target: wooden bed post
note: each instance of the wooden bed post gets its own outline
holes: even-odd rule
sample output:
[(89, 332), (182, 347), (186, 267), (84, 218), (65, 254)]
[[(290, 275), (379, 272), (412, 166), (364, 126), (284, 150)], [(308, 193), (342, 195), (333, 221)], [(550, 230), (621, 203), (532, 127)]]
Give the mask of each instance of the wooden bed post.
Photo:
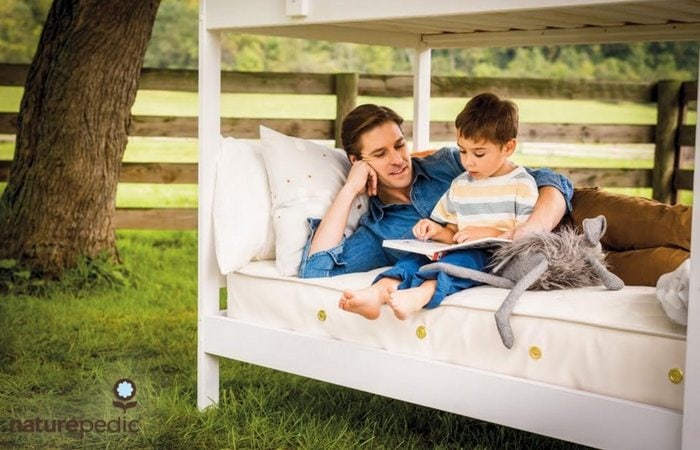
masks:
[(220, 49), (219, 33), (206, 30), (206, 13), (207, 1), (203, 0), (200, 4), (199, 29), (199, 120), (198, 213), (198, 334), (197, 367), (197, 405), (200, 410), (217, 403), (219, 399), (219, 375), (218, 358), (205, 352), (203, 323), (206, 316), (218, 315), (219, 310), (219, 293), (220, 277), (215, 255), (212, 211), (216, 163), (220, 142), (220, 98), (221, 94)]
[[(691, 255), (696, 255), (691, 259), (689, 289), (687, 334), (686, 339), (686, 357), (685, 364), (686, 376), (684, 380), (684, 407), (682, 441), (682, 448), (686, 450), (697, 448), (700, 443), (700, 394), (700, 303), (700, 251), (700, 114), (696, 120), (694, 179), (693, 186), (693, 210), (691, 240)], [(700, 105), (700, 86), (698, 92), (698, 105)], [(700, 66), (697, 74), (700, 74)]]
[(414, 79), (413, 80), (413, 151), (420, 151), (428, 149), (430, 137), (430, 98), (431, 76), (431, 49), (423, 46), (415, 49), (413, 68)]

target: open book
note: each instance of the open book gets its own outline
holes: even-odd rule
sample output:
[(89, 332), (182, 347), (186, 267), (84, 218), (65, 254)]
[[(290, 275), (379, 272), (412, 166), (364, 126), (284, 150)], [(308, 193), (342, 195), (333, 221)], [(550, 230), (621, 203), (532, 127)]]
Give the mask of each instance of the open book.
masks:
[(453, 244), (446, 244), (430, 240), (424, 241), (416, 239), (383, 240), (383, 247), (415, 253), (426, 255), (430, 259), (434, 261), (438, 260), (447, 252), (459, 249), (476, 248), (486, 248), (497, 247), (512, 240), (502, 238), (492, 237), (488, 237), (466, 242)]

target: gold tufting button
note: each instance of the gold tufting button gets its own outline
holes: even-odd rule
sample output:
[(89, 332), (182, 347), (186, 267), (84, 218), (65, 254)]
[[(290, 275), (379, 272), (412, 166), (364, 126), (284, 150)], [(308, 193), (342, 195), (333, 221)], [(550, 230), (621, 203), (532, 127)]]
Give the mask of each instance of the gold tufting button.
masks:
[(670, 381), (675, 384), (678, 384), (682, 382), (684, 375), (682, 370), (678, 368), (673, 368), (669, 370), (668, 375)]
[(531, 358), (536, 360), (541, 358), (542, 354), (542, 353), (541, 349), (537, 346), (531, 346), (529, 350), (529, 355)]
[(421, 325), (422, 326), (418, 326), (416, 330), (416, 335), (419, 339), (423, 339), (427, 337), (427, 331), (425, 326)]
[(317, 316), (318, 320), (323, 322), (324, 321), (326, 320), (327, 316), (326, 311), (322, 309), (318, 311)]

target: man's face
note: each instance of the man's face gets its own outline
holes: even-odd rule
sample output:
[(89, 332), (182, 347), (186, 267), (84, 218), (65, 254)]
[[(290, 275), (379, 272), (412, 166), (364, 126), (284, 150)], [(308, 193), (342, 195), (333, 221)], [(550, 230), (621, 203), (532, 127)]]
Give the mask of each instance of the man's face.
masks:
[(378, 176), (378, 189), (387, 188), (403, 189), (410, 186), (413, 179), (412, 164), (405, 138), (400, 128), (396, 123), (388, 121), (370, 130), (362, 135), (359, 142), (362, 160), (368, 163)]

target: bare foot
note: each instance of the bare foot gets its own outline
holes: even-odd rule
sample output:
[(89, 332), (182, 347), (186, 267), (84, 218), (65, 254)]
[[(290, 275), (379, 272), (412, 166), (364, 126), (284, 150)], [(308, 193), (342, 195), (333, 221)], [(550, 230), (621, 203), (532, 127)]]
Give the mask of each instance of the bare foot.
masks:
[(435, 282), (431, 280), (426, 282), (419, 286), (414, 288), (396, 291), (391, 294), (388, 303), (395, 315), (400, 320), (405, 320), (411, 314), (420, 311), (430, 300), (435, 291)]
[(380, 309), (382, 304), (386, 303), (389, 293), (388, 288), (379, 284), (375, 284), (366, 288), (358, 290), (345, 290), (338, 303), (339, 308), (349, 312), (357, 313), (368, 319), (373, 320), (378, 318), (380, 314)]

